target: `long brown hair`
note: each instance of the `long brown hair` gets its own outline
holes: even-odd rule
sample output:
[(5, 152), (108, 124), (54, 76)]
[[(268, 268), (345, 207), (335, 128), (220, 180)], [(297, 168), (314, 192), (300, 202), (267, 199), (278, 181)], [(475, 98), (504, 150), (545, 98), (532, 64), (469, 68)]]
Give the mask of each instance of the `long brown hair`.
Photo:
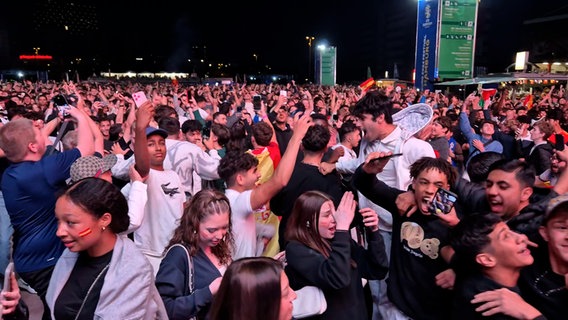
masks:
[(231, 263), (226, 272), (221, 283), (210, 310), (209, 317), (212, 320), (239, 320), (243, 319), (252, 320), (276, 320), (279, 318), (281, 297), (281, 274), (283, 270), (282, 265), (277, 261), (271, 258), (265, 257), (250, 257), (246, 258), (242, 258)]
[(332, 201), (331, 196), (319, 191), (307, 191), (298, 197), (295, 202), (285, 232), (285, 240), (290, 241), (295, 240), (322, 254), (328, 259), (331, 249), (330, 243), (327, 240), (323, 239), (319, 233), (318, 228), (320, 211), (323, 204), (328, 201)]
[(186, 246), (191, 256), (195, 256), (199, 249), (199, 230), (200, 222), (210, 215), (217, 214), (221, 214), (227, 212), (229, 215), (229, 227), (225, 236), (218, 245), (212, 248), (212, 253), (219, 259), (221, 264), (227, 264), (231, 261), (231, 257), (234, 245), (234, 241), (232, 233), (231, 214), (231, 210), (228, 198), (222, 193), (216, 190), (210, 189), (203, 189), (194, 195), (191, 199), (189, 203), (185, 208), (178, 227), (176, 229), (166, 249), (175, 244), (180, 243)]

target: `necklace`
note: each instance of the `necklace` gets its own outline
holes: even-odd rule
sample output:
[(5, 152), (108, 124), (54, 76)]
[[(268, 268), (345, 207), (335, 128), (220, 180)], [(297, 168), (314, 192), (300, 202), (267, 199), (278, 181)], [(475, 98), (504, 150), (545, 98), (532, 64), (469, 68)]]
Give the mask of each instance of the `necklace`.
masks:
[(109, 264), (106, 265), (97, 276), (89, 288), (87, 292), (77, 313), (75, 320), (78, 320), (82, 310), (86, 302), (88, 297), (95, 285), (101, 277), (109, 267), (110, 265), (110, 261)]
[(561, 286), (557, 288), (551, 289), (545, 291), (540, 289), (539, 287), (539, 283), (546, 277), (549, 272), (550, 271), (546, 270), (540, 275), (535, 279), (534, 284), (535, 289), (536, 289), (542, 294), (547, 297), (552, 294), (558, 292), (565, 290), (566, 290), (566, 286)]

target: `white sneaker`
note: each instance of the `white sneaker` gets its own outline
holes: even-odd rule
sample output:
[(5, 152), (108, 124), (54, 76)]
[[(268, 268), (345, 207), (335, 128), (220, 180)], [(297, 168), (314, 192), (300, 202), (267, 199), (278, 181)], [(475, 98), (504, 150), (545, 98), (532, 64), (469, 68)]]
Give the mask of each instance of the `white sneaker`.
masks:
[(23, 280), (24, 279), (19, 278), (17, 280), (19, 288), (25, 290), (31, 294), (37, 294), (37, 292), (28, 284)]

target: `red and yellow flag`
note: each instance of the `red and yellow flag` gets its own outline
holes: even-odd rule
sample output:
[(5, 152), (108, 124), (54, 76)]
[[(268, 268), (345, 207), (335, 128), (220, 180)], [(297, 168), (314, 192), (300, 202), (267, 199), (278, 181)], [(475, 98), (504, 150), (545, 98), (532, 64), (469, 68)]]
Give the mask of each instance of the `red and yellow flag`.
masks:
[(359, 85), (359, 86), (363, 92), (365, 92), (369, 90), (374, 83), (374, 79), (371, 77)]
[(526, 109), (531, 109), (533, 106), (534, 98), (532, 94), (528, 94), (525, 98), (523, 102), (523, 104), (528, 108)]

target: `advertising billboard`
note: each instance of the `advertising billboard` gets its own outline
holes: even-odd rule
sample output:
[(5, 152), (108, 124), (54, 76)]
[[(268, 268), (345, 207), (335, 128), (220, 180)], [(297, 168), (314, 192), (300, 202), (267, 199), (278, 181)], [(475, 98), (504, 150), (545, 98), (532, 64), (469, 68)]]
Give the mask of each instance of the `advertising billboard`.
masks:
[(415, 87), (421, 90), (426, 89), (433, 89), (433, 82), (436, 77), (436, 58), (438, 17), (439, 9), (439, 0), (418, 0), (418, 7), (416, 48), (415, 67), (416, 72), (415, 79)]

